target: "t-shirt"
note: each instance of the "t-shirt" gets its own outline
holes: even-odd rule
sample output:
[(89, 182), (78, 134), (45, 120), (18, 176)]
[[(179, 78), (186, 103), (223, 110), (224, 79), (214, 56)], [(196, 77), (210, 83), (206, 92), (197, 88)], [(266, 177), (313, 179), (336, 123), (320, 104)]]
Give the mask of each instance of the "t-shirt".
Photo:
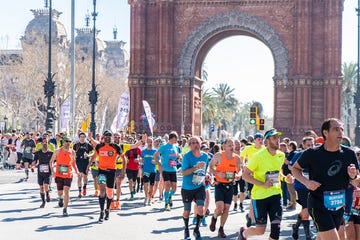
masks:
[(139, 165), (140, 167), (138, 160), (137, 162), (137, 158), (141, 156), (141, 152), (140, 148), (135, 148), (128, 150), (125, 154), (126, 158), (127, 156), (128, 161), (126, 165), (126, 169), (132, 170), (135, 171), (139, 170)]
[(117, 155), (121, 155), (121, 148), (117, 145), (113, 143), (108, 144), (102, 143), (96, 145), (95, 149), (97, 154), (98, 154), (98, 165), (99, 169), (104, 170), (115, 170), (116, 168), (116, 163)]
[(267, 148), (263, 148), (255, 154), (249, 159), (248, 163), (247, 168), (253, 172), (253, 177), (257, 180), (261, 182), (265, 182), (269, 179), (273, 180), (273, 186), (267, 188), (254, 184), (251, 193), (252, 199), (258, 200), (267, 198), (281, 193), (280, 174), (281, 168), (284, 162), (285, 158), (285, 154), (277, 149), (275, 155), (271, 155), (268, 151)]
[(156, 173), (156, 165), (153, 161), (154, 159), (154, 155), (156, 151), (156, 149), (145, 149), (142, 151), (143, 165), (143, 172), (150, 173)]
[[(35, 150), (37, 151), (42, 150), (42, 146), (43, 146), (42, 142), (40, 142), (36, 144)], [(53, 152), (55, 151), (55, 146), (54, 144), (49, 142), (48, 145), (48, 149)]]
[(188, 190), (192, 190), (202, 187), (200, 186), (205, 186), (205, 181), (206, 171), (209, 161), (208, 156), (205, 152), (201, 152), (200, 158), (193, 155), (192, 151), (188, 151), (183, 157), (182, 162), (182, 171), (186, 170), (195, 166), (199, 162), (205, 162), (205, 164), (204, 168), (200, 169), (198, 169), (192, 173), (186, 176), (183, 176), (182, 185), (182, 189)]
[(35, 152), (34, 157), (34, 161), (39, 161), (38, 164), (38, 174), (41, 175), (47, 175), (51, 174), (51, 170), (50, 161), (53, 154), (53, 152), (51, 151), (43, 152), (42, 150), (38, 150), (40, 151)]
[(257, 153), (260, 150), (265, 148), (266, 147), (262, 145), (260, 148), (256, 148), (255, 145), (249, 145), (247, 146), (246, 146), (240, 154), (240, 157), (244, 158), (248, 158), (247, 159), (248, 162), (256, 152)]
[(23, 152), (23, 156), (24, 158), (33, 160), (34, 159), (34, 155), (33, 155), (32, 151), (36, 146), (35, 141), (32, 139), (23, 139), (21, 146), (25, 147), (24, 148)]
[[(295, 152), (292, 158), (289, 163), (289, 165), (293, 166), (297, 161), (303, 152), (304, 151), (298, 151), (296, 152)], [(304, 185), (296, 179), (294, 181), (294, 189), (297, 190), (308, 190), (305, 185)], [(309, 179), (309, 172), (307, 168), (303, 169), (303, 176)]]
[(76, 152), (76, 161), (79, 162), (87, 162), (88, 164), (89, 158), (84, 156), (85, 152), (88, 154), (94, 150), (94, 149), (91, 144), (90, 144), (86, 142), (82, 143), (78, 142), (73, 146), (73, 150)]
[(161, 155), (161, 164), (163, 171), (170, 172), (176, 172), (177, 168), (177, 157), (179, 152), (178, 151), (178, 147), (174, 144), (166, 143), (168, 144), (163, 145), (162, 144), (158, 150), (158, 151)]
[(351, 149), (347, 147), (342, 146), (339, 150), (335, 152), (331, 152), (324, 149), (324, 143), (323, 145), (305, 150), (297, 161), (301, 168), (309, 168), (309, 179), (320, 183), (322, 185), (314, 191), (309, 190), (311, 196), (323, 202), (324, 200), (324, 192), (344, 190), (347, 189), (349, 182), (349, 176), (347, 172), (347, 168), (350, 164), (354, 164), (358, 170), (359, 168), (355, 152)]

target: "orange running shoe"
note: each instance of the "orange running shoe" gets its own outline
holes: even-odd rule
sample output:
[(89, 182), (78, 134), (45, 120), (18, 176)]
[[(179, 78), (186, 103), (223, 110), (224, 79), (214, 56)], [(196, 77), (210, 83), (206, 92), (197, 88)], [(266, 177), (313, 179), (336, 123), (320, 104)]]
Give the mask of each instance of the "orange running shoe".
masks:
[(116, 209), (117, 210), (121, 210), (121, 206), (120, 201), (116, 201), (116, 207), (115, 205)]
[(115, 210), (115, 205), (114, 201), (112, 201), (110, 206), (110, 210)]

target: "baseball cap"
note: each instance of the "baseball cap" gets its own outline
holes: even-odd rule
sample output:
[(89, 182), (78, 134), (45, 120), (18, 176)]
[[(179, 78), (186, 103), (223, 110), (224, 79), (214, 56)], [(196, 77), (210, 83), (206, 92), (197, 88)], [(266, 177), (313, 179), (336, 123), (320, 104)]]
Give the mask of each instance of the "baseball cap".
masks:
[(277, 131), (274, 127), (273, 129), (271, 129), (267, 131), (266, 132), (264, 138), (267, 139), (272, 136), (282, 136), (282, 132)]
[(72, 141), (70, 137), (69, 136), (65, 136), (62, 138), (62, 142), (71, 142)]
[(107, 136), (105, 135), (109, 136), (112, 136), (113, 134), (111, 130), (106, 130), (103, 132), (103, 136)]
[(202, 145), (200, 149), (202, 150), (206, 149), (210, 149), (209, 148), (208, 146), (204, 144), (205, 145)]
[(254, 135), (254, 139), (260, 138), (264, 138), (263, 134), (262, 134), (258, 132), (259, 133), (257, 133)]

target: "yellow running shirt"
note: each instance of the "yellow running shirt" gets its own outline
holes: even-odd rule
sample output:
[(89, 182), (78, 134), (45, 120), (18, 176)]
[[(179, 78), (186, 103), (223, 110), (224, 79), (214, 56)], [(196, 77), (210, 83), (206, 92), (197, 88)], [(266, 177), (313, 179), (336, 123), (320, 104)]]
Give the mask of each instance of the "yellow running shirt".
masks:
[(254, 154), (260, 150), (265, 148), (266, 147), (262, 145), (260, 148), (256, 148), (255, 145), (249, 145), (247, 146), (246, 146), (240, 154), (240, 157), (247, 158), (247, 160), (248, 162), (250, 158), (251, 159)]
[(254, 184), (252, 189), (251, 194), (252, 199), (258, 200), (267, 198), (282, 193), (281, 188), (280, 179), (280, 175), (281, 169), (285, 159), (285, 155), (282, 151), (277, 150), (274, 156), (270, 154), (266, 148), (263, 148), (255, 154), (249, 159), (248, 163), (247, 168), (253, 172), (253, 177), (257, 180), (261, 182), (266, 182), (266, 179), (273, 179), (274, 185), (269, 188), (265, 188), (261, 186)]

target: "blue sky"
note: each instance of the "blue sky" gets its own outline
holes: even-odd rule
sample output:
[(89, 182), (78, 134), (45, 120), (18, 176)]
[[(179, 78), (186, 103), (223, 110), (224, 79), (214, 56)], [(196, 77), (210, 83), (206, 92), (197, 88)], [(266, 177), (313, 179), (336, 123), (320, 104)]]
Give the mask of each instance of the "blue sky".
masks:
[[(235, 89), (235, 95), (242, 102), (246, 102), (254, 100), (261, 102), (263, 105), (265, 114), (269, 116), (273, 116), (273, 84), (272, 79), (274, 72), (274, 64), (269, 48), (257, 40), (249, 37), (240, 36), (238, 37), (233, 37), (223, 40), (213, 47), (206, 57), (205, 62), (209, 77), (205, 87), (210, 88), (221, 82), (225, 82)], [(23, 35), (27, 23), (33, 19), (33, 15), (30, 9), (39, 9), (44, 8), (44, 0), (17, 0), (13, 1), (5, 0), (0, 0), (0, 22), (2, 23), (0, 29), (0, 49), (9, 49), (20, 48), (20, 43), (18, 39)], [(126, 0), (97, 0), (97, 9), (98, 15), (96, 23), (97, 28), (101, 30), (100, 34), (100, 38), (104, 40), (109, 40), (113, 39), (113, 28), (116, 24), (118, 31), (118, 39), (127, 42), (125, 49), (130, 50), (130, 8)], [(343, 62), (357, 62), (357, 16), (355, 10), (357, 4), (357, 0), (345, 0), (343, 18), (343, 43), (342, 56)], [(60, 17), (60, 21), (65, 25), (68, 35), (68, 39), (70, 39), (71, 8), (71, 0), (53, 0), (53, 8), (64, 13)], [(75, 24), (76, 28), (85, 27), (85, 15), (88, 11), (93, 12), (93, 0), (76, 0), (76, 17)]]

